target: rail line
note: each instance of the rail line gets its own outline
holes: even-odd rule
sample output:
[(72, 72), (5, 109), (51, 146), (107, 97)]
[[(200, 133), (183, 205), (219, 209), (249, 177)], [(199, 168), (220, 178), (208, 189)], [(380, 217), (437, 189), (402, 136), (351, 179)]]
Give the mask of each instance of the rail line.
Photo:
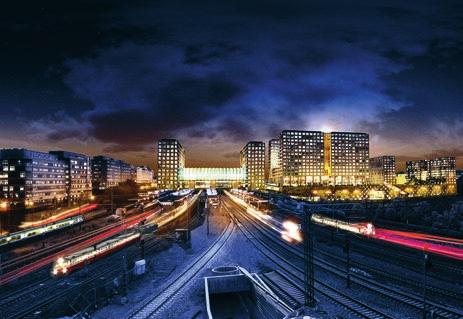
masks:
[(235, 227), (235, 223), (230, 223), (222, 233), (207, 250), (181, 273), (172, 280), (158, 293), (144, 301), (141, 307), (132, 312), (127, 318), (132, 318), (136, 319), (149, 318), (153, 316), (165, 308), (169, 301), (173, 299), (178, 294), (182, 288), (190, 282), (206, 265), (219, 251), (224, 245), (234, 231)]
[[(284, 252), (279, 248), (271, 247), (262, 240), (254, 236), (248, 227), (242, 223), (240, 221), (227, 205), (226, 203), (224, 206), (230, 215), (244, 235), (257, 249), (283, 271), (293, 278), (298, 282), (303, 283), (303, 271), (288, 260), (287, 256), (281, 256)], [(392, 317), (385, 313), (354, 299), (341, 291), (326, 284), (319, 280), (315, 279), (315, 290), (353, 314), (362, 318), (387, 319), (392, 319)]]
[[(382, 295), (416, 309), (422, 309), (423, 305), (421, 297), (412, 294), (406, 293), (394, 288), (392, 288), (360, 275), (353, 273), (351, 276), (353, 282), (375, 293)], [(250, 217), (244, 214), (240, 214), (245, 218), (261, 233), (280, 247), (291, 253), (301, 259), (303, 258), (302, 253), (294, 247), (285, 243), (280, 240), (275, 240), (274, 234), (271, 234), (269, 229), (265, 228), (250, 220)], [(446, 306), (431, 302), (427, 302), (427, 307), (428, 311), (432, 311), (441, 318), (463, 318), (463, 313)], [(320, 258), (315, 257), (315, 265), (342, 278), (345, 278), (345, 274), (344, 269), (335, 265), (331, 264)]]

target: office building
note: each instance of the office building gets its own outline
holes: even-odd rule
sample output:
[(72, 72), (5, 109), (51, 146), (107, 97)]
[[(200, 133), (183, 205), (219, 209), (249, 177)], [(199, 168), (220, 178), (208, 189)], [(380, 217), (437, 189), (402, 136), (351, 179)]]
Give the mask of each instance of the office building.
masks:
[(285, 130), (281, 132), (279, 140), (280, 144), (279, 162), (280, 168), (277, 172), (280, 186), (304, 186), (310, 184), (320, 184), (324, 175), (325, 166), (324, 161), (324, 136), (322, 132), (311, 131)]
[(180, 170), (185, 167), (185, 152), (183, 147), (178, 140), (172, 139), (163, 139), (158, 141), (157, 154), (158, 178), (158, 187), (161, 189), (177, 189), (181, 187), (180, 174)]
[(385, 183), (392, 185), (396, 184), (396, 165), (395, 156), (381, 156), (375, 157), (370, 159), (369, 164), (370, 183), (376, 185), (381, 185)]
[(69, 202), (81, 199), (88, 199), (92, 194), (92, 183), (91, 162), (90, 157), (86, 156), (86, 155), (63, 151), (52, 151), (49, 153), (56, 156), (66, 164), (66, 185)]
[[(332, 185), (364, 185), (368, 183), (369, 173), (369, 135), (365, 133), (345, 132), (333, 132), (325, 134), (325, 167), (330, 167), (331, 172), (328, 171)], [(330, 156), (328, 156), (327, 148), (330, 148), (329, 153)], [(330, 164), (327, 164), (328, 160)]]
[(456, 161), (455, 157), (441, 157), (436, 159), (428, 160), (422, 160), (410, 161), (406, 162), (407, 177), (410, 182), (425, 182), (433, 184), (456, 184)]
[(240, 163), (241, 167), (245, 169), (246, 175), (246, 187), (251, 190), (258, 189), (263, 189), (265, 184), (265, 143), (258, 141), (251, 141), (246, 144), (243, 148), (240, 153)]
[(67, 164), (56, 156), (52, 154), (22, 149), (4, 149), (0, 151), (1, 168), (0, 175), (0, 197), (11, 206), (21, 206), (32, 207), (58, 204), (64, 200), (67, 196), (66, 174), (67, 168)]
[(278, 178), (281, 186), (332, 185), (363, 185), (368, 183), (369, 171), (369, 135), (364, 133), (342, 132), (325, 133), (318, 131), (309, 131), (285, 130), (280, 135), (280, 145)]
[(109, 157), (103, 156), (95, 156), (92, 160), (92, 184), (94, 190), (104, 190), (108, 188), (117, 186), (120, 183), (129, 180), (133, 179), (134, 173), (133, 174), (134, 169), (131, 165), (125, 162), (120, 160), (116, 160)]
[(136, 167), (136, 175), (135, 179), (136, 183), (141, 184), (149, 184), (153, 183), (153, 172), (150, 168), (143, 166), (138, 166), (140, 167)]
[(280, 164), (279, 156), (280, 150), (280, 143), (279, 139), (273, 139), (269, 141), (268, 146), (268, 179), (270, 183), (277, 183), (279, 182), (278, 178), (279, 174)]

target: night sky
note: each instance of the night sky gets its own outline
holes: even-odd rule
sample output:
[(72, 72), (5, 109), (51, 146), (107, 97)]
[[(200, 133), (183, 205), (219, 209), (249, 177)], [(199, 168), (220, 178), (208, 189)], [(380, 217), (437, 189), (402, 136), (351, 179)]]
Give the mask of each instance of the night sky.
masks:
[(155, 140), (167, 137), (180, 139), (187, 150), (187, 166), (237, 166), (240, 148), (249, 140), (266, 140), (276, 137), (282, 129), (360, 131), (370, 133), (372, 155), (393, 154), (400, 161), (444, 155), (458, 156), (458, 166), (463, 167), (463, 1), (392, 1), (162, 1), (129, 0), (45, 1), (12, 1), (7, 5), (3, 4), (0, 15), (0, 147), (24, 147), (38, 150), (61, 149), (86, 153), (91, 155), (104, 154), (139, 164), (154, 165)]

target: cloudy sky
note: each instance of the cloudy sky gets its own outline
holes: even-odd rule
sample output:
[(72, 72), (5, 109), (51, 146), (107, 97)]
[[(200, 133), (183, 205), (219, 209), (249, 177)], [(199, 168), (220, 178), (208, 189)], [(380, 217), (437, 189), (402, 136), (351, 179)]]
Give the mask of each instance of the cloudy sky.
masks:
[(92, 154), (104, 154), (139, 164), (154, 166), (155, 141), (160, 138), (178, 138), (187, 150), (187, 166), (237, 166), (239, 150), (249, 140), (267, 140), (275, 137), (284, 129), (360, 131), (370, 133), (372, 155), (395, 154), (401, 164), (406, 159), (449, 155), (458, 156), (458, 167), (463, 167), (463, 1), (458, 1), (358, 1), (178, 1), (116, 0), (44, 1), (18, 1), (3, 7), (0, 16), (0, 147), (24, 147), (39, 150), (62, 149)]

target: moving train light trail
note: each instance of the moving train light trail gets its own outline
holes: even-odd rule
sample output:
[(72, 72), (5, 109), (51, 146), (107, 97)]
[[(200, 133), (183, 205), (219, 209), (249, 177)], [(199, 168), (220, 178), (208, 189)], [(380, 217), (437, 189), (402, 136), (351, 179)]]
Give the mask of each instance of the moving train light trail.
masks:
[(132, 232), (114, 237), (106, 240), (93, 246), (85, 248), (79, 251), (58, 258), (54, 263), (52, 269), (52, 275), (57, 276), (68, 274), (74, 270), (81, 268), (86, 264), (95, 260), (103, 257), (131, 244), (142, 236), (138, 232), (132, 231)]
[(76, 225), (85, 221), (82, 215), (72, 217), (40, 226), (33, 227), (6, 235), (0, 237), (0, 247), (14, 244), (40, 236), (62, 229)]
[[(312, 214), (312, 221), (332, 227), (336, 227), (348, 231), (364, 236), (420, 250), (459, 260), (463, 260), (463, 240), (413, 232), (408, 232), (384, 229), (375, 227), (370, 223), (349, 223), (332, 219), (327, 217), (320, 219), (318, 214)], [(269, 227), (279, 232), (283, 239), (293, 242), (301, 241), (301, 236), (298, 223), (291, 221), (280, 222), (271, 216), (258, 211), (252, 207), (238, 196), (243, 196), (242, 192), (234, 192), (232, 189), (232, 193), (226, 192), (233, 201), (239, 205), (246, 207), (247, 212), (251, 214)]]
[(77, 215), (80, 215), (95, 209), (99, 206), (96, 204), (87, 204), (61, 212), (50, 217), (49, 218), (38, 221), (32, 221), (24, 222), (18, 227), (25, 228), (41, 226), (54, 222), (67, 218)]
[(116, 225), (119, 225), (112, 228), (105, 232), (93, 237), (87, 239), (62, 251), (54, 253), (21, 267), (9, 272), (0, 277), (0, 286), (42, 268), (43, 267), (52, 263), (60, 257), (96, 244), (125, 230), (133, 227), (143, 220), (149, 220), (158, 214), (161, 210), (161, 208), (157, 208), (138, 215), (127, 218), (126, 220)]
[(455, 259), (463, 260), (463, 243), (458, 243), (458, 245), (451, 246), (440, 244), (441, 242), (450, 243), (455, 241), (448, 238), (430, 235), (420, 234), (377, 228), (375, 237), (373, 238), (389, 242), (420, 250), (429, 252)]

